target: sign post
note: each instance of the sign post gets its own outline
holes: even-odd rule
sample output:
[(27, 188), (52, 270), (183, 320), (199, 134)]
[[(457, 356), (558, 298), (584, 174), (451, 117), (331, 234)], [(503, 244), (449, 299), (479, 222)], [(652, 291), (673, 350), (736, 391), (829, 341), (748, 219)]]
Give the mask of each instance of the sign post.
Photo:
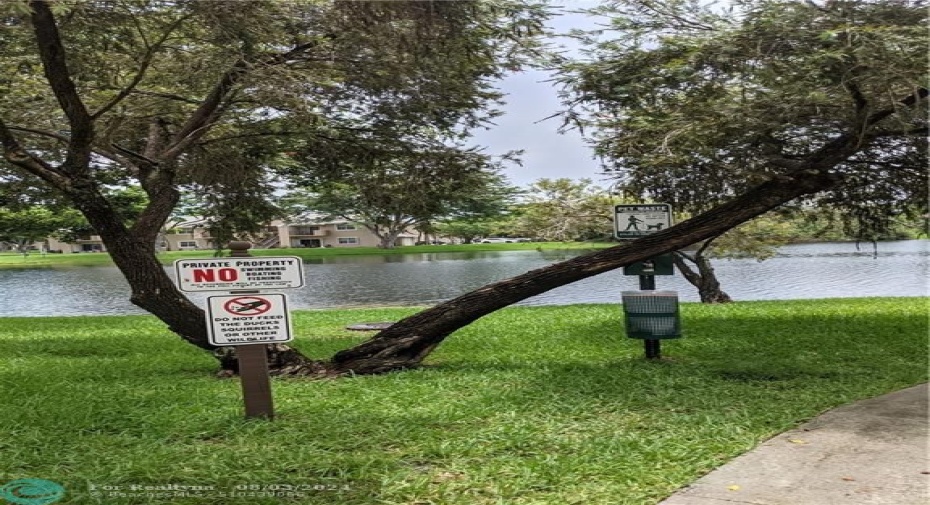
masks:
[[(672, 215), (671, 204), (650, 204), (614, 205), (614, 211), (615, 238), (623, 240), (634, 239), (664, 230), (672, 226)], [(656, 290), (655, 275), (673, 275), (673, 269), (671, 255), (664, 255), (651, 258), (624, 268), (624, 275), (639, 275), (639, 288), (643, 291), (652, 291)], [(647, 359), (661, 359), (661, 339), (644, 339), (644, 354)]]
[(260, 290), (297, 288), (305, 285), (301, 259), (296, 257), (253, 257), (249, 254), (250, 242), (229, 242), (230, 258), (194, 259), (178, 260), (174, 263), (179, 290), (187, 292), (226, 291), (230, 294), (207, 297), (206, 313), (209, 343), (218, 346), (234, 346), (238, 362), (246, 418), (274, 419), (274, 411), (267, 359), (267, 344), (287, 342), (293, 339), (286, 295), (276, 293), (263, 294)]

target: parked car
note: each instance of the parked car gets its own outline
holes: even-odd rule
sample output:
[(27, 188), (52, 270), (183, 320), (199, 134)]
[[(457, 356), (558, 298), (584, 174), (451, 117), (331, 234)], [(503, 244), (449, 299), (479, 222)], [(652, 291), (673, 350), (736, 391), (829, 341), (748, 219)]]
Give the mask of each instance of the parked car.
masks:
[(482, 243), (511, 243), (526, 242), (530, 242), (531, 240), (527, 238), (521, 238), (499, 237), (489, 237), (479, 241)]

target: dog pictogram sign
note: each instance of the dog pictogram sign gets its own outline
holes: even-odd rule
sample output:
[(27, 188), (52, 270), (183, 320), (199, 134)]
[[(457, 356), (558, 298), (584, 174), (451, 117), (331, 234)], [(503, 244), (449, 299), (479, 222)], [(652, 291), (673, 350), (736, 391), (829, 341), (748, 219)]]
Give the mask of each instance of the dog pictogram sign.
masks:
[(208, 339), (211, 344), (220, 346), (233, 345), (264, 344), (292, 341), (291, 328), (286, 296), (282, 294), (238, 295), (211, 296), (207, 298)]
[(670, 204), (640, 204), (636, 205), (614, 205), (615, 236), (619, 239), (634, 239), (646, 235), (664, 230), (670, 227), (672, 223), (672, 213)]

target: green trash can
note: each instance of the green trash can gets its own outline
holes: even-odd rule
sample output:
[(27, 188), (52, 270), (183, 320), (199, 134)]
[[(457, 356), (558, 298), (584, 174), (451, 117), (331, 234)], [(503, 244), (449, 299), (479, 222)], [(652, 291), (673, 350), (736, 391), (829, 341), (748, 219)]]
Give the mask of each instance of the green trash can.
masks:
[(653, 340), (664, 339), (673, 339), (681, 337), (681, 329), (678, 298), (678, 293), (674, 291), (626, 291), (622, 292), (622, 301), (625, 318), (626, 335), (630, 338)]

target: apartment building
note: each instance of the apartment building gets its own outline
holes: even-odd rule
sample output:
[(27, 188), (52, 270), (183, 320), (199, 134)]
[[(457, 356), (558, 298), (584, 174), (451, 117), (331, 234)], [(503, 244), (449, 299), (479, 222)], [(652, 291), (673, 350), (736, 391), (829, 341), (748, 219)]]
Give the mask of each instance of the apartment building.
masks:
[[(278, 233), (278, 247), (290, 248), (313, 247), (377, 247), (380, 243), (379, 238), (365, 227), (359, 224), (344, 220), (307, 220), (299, 222), (276, 222)], [(417, 237), (415, 233), (408, 231), (401, 234), (395, 241), (395, 246), (401, 246), (414, 245)]]
[[(377, 236), (361, 225), (349, 221), (338, 220), (310, 219), (296, 222), (273, 221), (252, 238), (253, 248), (259, 249), (276, 248), (353, 247), (377, 247), (380, 242)], [(158, 249), (170, 251), (189, 250), (209, 250), (215, 248), (214, 239), (209, 232), (207, 219), (190, 219), (172, 224), (159, 238)], [(106, 252), (106, 247), (98, 235), (85, 235), (72, 242), (65, 242), (51, 237), (46, 240), (48, 251), (70, 253)], [(413, 232), (404, 232), (395, 240), (395, 246), (414, 245), (417, 235)]]

